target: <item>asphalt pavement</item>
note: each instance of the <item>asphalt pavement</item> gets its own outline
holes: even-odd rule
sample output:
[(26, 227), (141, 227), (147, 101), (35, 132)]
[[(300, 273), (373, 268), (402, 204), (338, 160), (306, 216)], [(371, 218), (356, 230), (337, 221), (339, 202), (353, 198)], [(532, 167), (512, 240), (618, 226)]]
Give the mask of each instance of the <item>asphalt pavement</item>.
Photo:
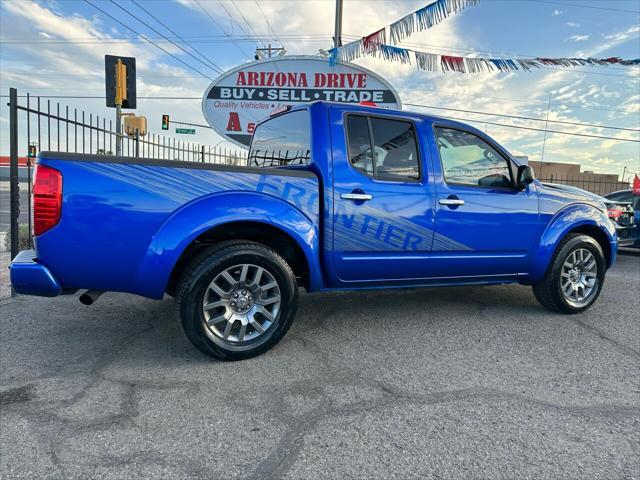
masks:
[(215, 362), (192, 348), (179, 329), (173, 300), (154, 301), (108, 292), (92, 307), (81, 306), (75, 296), (46, 299), (20, 297), (0, 303), (0, 478), (69, 478), (345, 479), (476, 478), (499, 479), (640, 479), (640, 256), (624, 254), (609, 274), (601, 298), (586, 314), (565, 317), (542, 310), (527, 287), (510, 286), (302, 295), (298, 316), (291, 331), (277, 347), (261, 357), (237, 363)]

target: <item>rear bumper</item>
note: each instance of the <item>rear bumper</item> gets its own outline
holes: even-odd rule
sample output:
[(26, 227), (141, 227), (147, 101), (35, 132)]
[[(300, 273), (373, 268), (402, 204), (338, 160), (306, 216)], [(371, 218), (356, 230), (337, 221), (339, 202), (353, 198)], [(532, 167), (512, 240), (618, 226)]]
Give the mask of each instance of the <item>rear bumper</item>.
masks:
[(16, 293), (28, 295), (51, 297), (62, 294), (62, 287), (47, 267), (41, 264), (36, 261), (36, 255), (34, 250), (23, 250), (13, 260), (9, 266), (11, 283)]

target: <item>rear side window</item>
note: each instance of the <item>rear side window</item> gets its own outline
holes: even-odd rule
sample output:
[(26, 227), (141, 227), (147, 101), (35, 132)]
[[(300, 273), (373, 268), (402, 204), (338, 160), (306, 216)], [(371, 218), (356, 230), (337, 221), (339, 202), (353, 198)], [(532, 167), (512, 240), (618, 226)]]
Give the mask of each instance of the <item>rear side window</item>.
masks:
[(373, 168), (372, 149), (368, 122), (367, 117), (361, 116), (347, 116), (348, 143), (349, 159), (352, 165), (357, 169), (369, 175), (373, 175)]
[(301, 110), (284, 114), (273, 118), (259, 125), (254, 132), (249, 153), (249, 166), (266, 167), (272, 167), (292, 165), (308, 165), (310, 160), (310, 127), (309, 114), (307, 110)]
[(606, 198), (616, 201), (633, 202), (633, 200), (631, 192), (620, 192), (614, 194), (606, 195)]
[(453, 184), (494, 188), (510, 188), (513, 186), (509, 161), (499, 153), (489, 144), (472, 133), (455, 129), (438, 127), (435, 131), (437, 143), (445, 180), (448, 184)]
[(347, 115), (346, 125), (349, 160), (353, 167), (368, 175), (384, 180), (416, 180), (420, 178), (419, 160), (415, 130), (412, 123), (400, 120), (354, 115)]

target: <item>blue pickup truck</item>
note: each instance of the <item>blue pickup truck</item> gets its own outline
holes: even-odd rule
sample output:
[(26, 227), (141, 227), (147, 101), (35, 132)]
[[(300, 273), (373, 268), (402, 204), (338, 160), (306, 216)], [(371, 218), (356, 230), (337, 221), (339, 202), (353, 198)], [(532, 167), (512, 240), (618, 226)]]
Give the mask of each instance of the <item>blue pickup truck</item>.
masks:
[(578, 193), (549, 188), (534, 179), (533, 172), (485, 134), (463, 123), (414, 113), (316, 101), (272, 116), (256, 126), (246, 166), (237, 167), (174, 161), (43, 152), (38, 159), (34, 183), (34, 250), (23, 251), (11, 262), (11, 282), (18, 293), (51, 297), (86, 290), (79, 299), (89, 305), (104, 291), (120, 291), (161, 300), (166, 293), (176, 298), (184, 331), (195, 347), (218, 359), (235, 360), (255, 356), (274, 346), (285, 334), (295, 317), (299, 286), (310, 292), (338, 290), (515, 283), (530, 285), (541, 304), (557, 312), (578, 313), (593, 305), (601, 291), (607, 270), (615, 261), (618, 240), (603, 203)]

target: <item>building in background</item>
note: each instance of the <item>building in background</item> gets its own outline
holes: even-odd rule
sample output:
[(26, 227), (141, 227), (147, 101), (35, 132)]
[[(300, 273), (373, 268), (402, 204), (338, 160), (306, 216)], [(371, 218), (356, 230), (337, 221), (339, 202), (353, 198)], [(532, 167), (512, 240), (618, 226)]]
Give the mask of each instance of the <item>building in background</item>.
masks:
[(604, 195), (615, 191), (629, 188), (629, 182), (620, 181), (618, 174), (596, 173), (589, 171), (581, 172), (581, 165), (570, 163), (528, 161), (528, 163), (533, 169), (537, 178), (543, 182), (556, 183), (575, 186), (597, 194)]

